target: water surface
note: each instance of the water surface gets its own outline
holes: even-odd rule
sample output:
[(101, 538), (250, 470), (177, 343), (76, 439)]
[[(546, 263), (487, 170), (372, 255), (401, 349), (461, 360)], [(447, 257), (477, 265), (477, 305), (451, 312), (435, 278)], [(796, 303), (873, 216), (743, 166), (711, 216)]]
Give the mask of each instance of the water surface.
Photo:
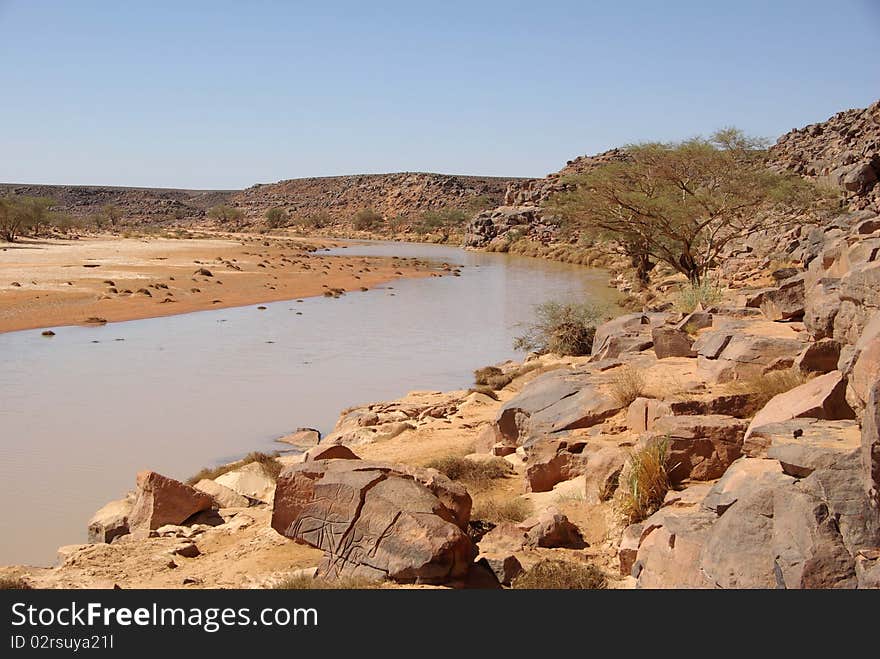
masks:
[(314, 298), (265, 304), (265, 312), (251, 306), (89, 327), (56, 327), (57, 336), (45, 339), (38, 330), (0, 334), (0, 500), (6, 502), (0, 520), (0, 563), (52, 564), (57, 546), (85, 541), (87, 520), (97, 508), (133, 487), (136, 471), (149, 468), (182, 480), (202, 467), (235, 459), (252, 450), (272, 451), (284, 446), (273, 441), (303, 425), (330, 431), (341, 410), (351, 405), (396, 398), (412, 390), (446, 390), (470, 386), (474, 368), (518, 356), (511, 344), (535, 304), (548, 299), (578, 298), (611, 303), (615, 298), (604, 272), (524, 257), (466, 252), (457, 248), (417, 244), (377, 243), (330, 250), (333, 254), (416, 257), (464, 265), (460, 276), (396, 281), (383, 288), (350, 293), (338, 299)]

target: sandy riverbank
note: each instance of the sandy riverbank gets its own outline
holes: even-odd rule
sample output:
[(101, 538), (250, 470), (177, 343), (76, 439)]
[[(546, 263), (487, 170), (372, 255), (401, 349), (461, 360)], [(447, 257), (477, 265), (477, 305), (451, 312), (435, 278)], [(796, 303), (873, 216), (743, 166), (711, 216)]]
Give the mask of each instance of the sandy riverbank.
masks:
[(269, 238), (261, 236), (217, 237), (189, 239), (149, 238), (97, 238), (74, 240), (42, 240), (0, 245), (0, 332), (81, 324), (95, 317), (111, 322), (138, 319), (320, 295), (331, 289), (350, 291), (373, 287), (401, 277), (431, 276), (432, 272), (426, 265), (400, 259), (328, 256), (310, 249), (332, 245), (332, 241), (295, 238)]

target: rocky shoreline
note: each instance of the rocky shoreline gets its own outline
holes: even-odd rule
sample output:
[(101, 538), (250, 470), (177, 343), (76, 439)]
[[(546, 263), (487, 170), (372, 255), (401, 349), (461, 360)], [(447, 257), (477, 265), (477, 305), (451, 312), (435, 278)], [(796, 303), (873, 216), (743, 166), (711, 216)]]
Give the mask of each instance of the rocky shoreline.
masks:
[[(782, 138), (770, 155), (807, 176), (827, 177), (845, 190), (851, 209), (823, 224), (799, 225), (776, 235), (760, 234), (732, 248), (714, 273), (722, 286), (717, 303), (677, 312), (671, 299), (682, 280), (658, 268), (641, 294), (642, 310), (613, 318), (597, 328), (589, 356), (530, 355), (524, 362), (495, 365), (496, 385), (455, 392), (414, 392), (401, 399), (346, 410), (327, 438), (305, 431), (290, 441), (314, 445), (298, 456), (255, 456), (184, 484), (151, 472), (140, 472), (132, 495), (103, 507), (89, 523), (90, 544), (62, 548), (57, 568), (6, 567), (0, 575), (36, 587), (311, 587), (379, 582), (385, 586), (508, 587), (553, 562), (583, 569), (585, 587), (636, 588), (880, 588), (880, 214), (876, 194), (880, 105), (849, 112)], [(666, 481), (653, 508), (635, 511), (620, 506), (651, 449), (661, 446)], [(478, 225), (490, 244), (508, 229), (534, 225), (544, 185), (517, 182), (512, 200), (533, 205), (523, 222), (490, 212)]]

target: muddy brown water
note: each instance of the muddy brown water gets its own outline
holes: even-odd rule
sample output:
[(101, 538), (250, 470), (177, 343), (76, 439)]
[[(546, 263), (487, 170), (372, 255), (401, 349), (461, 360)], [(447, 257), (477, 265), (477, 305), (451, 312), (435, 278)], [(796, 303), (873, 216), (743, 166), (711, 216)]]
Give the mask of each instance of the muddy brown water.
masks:
[(470, 387), (474, 368), (520, 356), (511, 345), (536, 304), (549, 299), (582, 299), (612, 305), (617, 298), (602, 271), (524, 257), (467, 252), (453, 247), (394, 243), (352, 244), (331, 254), (412, 257), (462, 265), (461, 276), (405, 280), (365, 292), (351, 292), (337, 299), (313, 298), (265, 304), (265, 311), (252, 306), (109, 324), (102, 327), (59, 327), (49, 339), (38, 330), (0, 334), (0, 564), (53, 565), (58, 546), (86, 541), (86, 522), (95, 510), (133, 487), (136, 471), (149, 468), (183, 480), (204, 466), (231, 461), (253, 450), (272, 451), (286, 446), (273, 441), (303, 425), (329, 432), (343, 409), (353, 405), (397, 398), (412, 390), (447, 390)]

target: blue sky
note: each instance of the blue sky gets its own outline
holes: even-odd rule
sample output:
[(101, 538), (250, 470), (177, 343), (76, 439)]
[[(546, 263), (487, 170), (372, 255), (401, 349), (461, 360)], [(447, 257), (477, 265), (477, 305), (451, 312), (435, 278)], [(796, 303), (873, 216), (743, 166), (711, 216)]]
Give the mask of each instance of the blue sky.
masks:
[(643, 139), (676, 140), (733, 124), (752, 134), (774, 138), (794, 127), (821, 120), (842, 109), (865, 106), (880, 96), (880, 0), (729, 0), (482, 2), (269, 2), (165, 2), (0, 0), (0, 182), (15, 182), (231, 188), (295, 177), (393, 171), (430, 171), (492, 175), (540, 176), (559, 169), (571, 157)]

